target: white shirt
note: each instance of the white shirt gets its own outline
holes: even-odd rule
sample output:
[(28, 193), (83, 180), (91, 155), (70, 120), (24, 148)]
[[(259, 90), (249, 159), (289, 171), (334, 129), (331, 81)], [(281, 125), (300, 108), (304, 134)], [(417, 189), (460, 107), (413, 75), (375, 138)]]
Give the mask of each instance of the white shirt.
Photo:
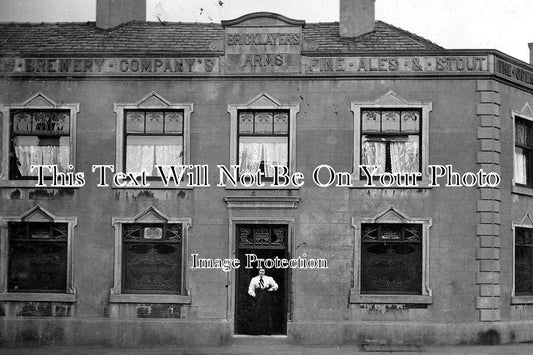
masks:
[(272, 277), (266, 276), (267, 275), (262, 276), (264, 286), (262, 287), (261, 288), (260, 283), (261, 275), (260, 277), (259, 275), (252, 278), (249, 285), (248, 294), (253, 297), (257, 296), (256, 295), (254, 290), (258, 288), (261, 289), (266, 289), (270, 291), (275, 291), (278, 289), (278, 285), (274, 280)]

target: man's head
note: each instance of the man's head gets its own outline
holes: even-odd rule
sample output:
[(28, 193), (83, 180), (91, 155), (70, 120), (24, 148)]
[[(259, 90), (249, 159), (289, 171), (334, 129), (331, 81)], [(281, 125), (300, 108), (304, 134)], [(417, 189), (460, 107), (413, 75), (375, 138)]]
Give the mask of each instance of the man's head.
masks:
[(261, 268), (260, 270), (259, 268), (259, 274), (260, 276), (264, 276), (265, 274), (265, 270)]

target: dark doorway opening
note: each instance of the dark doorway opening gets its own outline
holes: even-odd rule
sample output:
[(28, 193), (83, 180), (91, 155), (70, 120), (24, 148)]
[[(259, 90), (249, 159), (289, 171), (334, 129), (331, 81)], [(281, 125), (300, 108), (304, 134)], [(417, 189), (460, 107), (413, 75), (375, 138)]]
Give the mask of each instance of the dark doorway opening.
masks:
[[(251, 335), (287, 335), (288, 278), (288, 269), (276, 268), (265, 268), (266, 276), (272, 277), (278, 285), (278, 290), (273, 292), (267, 292), (268, 302), (268, 314), (264, 313), (265, 306), (263, 297), (253, 297), (248, 294), (249, 285), (252, 278), (258, 275), (259, 263), (255, 262), (250, 265), (246, 264), (254, 255), (259, 259), (288, 258), (287, 244), (288, 236), (288, 225), (262, 224), (237, 224), (236, 229), (237, 256), (241, 263), (236, 276), (236, 296), (235, 333)], [(252, 266), (252, 268), (246, 268), (246, 266)], [(268, 325), (266, 325), (268, 316)]]

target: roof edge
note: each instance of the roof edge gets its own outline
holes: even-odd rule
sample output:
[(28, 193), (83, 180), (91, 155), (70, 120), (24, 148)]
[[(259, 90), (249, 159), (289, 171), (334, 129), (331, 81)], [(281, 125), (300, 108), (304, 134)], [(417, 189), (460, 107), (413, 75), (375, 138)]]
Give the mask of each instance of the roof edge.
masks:
[(256, 12), (254, 13), (250, 13), (231, 20), (222, 20), (221, 23), (222, 27), (233, 26), (239, 24), (245, 21), (253, 19), (262, 17), (266, 17), (278, 20), (286, 23), (291, 25), (305, 27), (305, 20), (298, 20), (289, 18), (280, 14), (269, 12)]
[(401, 32), (401, 33), (415, 42), (421, 45), (428, 46), (428, 45), (432, 46), (436, 49), (445, 49), (445, 48), (421, 36), (396, 26), (380, 20), (375, 21), (379, 22), (397, 31)]

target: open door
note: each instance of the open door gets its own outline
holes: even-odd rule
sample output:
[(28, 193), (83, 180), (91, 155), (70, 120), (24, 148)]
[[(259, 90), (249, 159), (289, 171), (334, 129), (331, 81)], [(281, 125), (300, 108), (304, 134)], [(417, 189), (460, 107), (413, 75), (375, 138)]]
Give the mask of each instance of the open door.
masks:
[(252, 278), (258, 275), (260, 265), (256, 262), (251, 264), (252, 268), (246, 268), (248, 259), (253, 253), (260, 259), (288, 258), (287, 242), (288, 234), (288, 225), (262, 224), (237, 224), (236, 228), (237, 256), (242, 266), (237, 270), (236, 285), (235, 329), (237, 334), (258, 335), (286, 335), (287, 331), (288, 279), (288, 269), (277, 268), (265, 268), (266, 276), (272, 277), (278, 285), (278, 290), (267, 293), (269, 314), (264, 314), (261, 309), (263, 301), (258, 297), (254, 298), (247, 293)]

